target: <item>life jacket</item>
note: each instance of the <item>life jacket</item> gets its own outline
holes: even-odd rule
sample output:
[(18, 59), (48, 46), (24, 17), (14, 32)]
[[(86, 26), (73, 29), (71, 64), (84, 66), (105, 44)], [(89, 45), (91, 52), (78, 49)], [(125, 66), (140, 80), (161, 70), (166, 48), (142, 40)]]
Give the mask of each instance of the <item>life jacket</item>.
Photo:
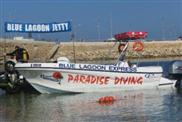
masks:
[(28, 62), (29, 58), (29, 54), (28, 54), (27, 50), (23, 49), (22, 52), (22, 61), (24, 62)]

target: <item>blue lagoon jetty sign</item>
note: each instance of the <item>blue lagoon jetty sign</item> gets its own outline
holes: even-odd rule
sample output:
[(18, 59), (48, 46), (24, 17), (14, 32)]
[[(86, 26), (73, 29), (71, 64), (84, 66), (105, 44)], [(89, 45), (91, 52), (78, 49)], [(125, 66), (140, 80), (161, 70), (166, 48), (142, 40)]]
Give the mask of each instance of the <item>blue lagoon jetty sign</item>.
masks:
[(10, 22), (6, 22), (5, 25), (5, 31), (8, 32), (23, 32), (42, 33), (57, 32), (66, 32), (71, 31), (71, 23), (69, 22), (53, 23), (40, 23), (36, 24), (30, 23), (18, 23)]

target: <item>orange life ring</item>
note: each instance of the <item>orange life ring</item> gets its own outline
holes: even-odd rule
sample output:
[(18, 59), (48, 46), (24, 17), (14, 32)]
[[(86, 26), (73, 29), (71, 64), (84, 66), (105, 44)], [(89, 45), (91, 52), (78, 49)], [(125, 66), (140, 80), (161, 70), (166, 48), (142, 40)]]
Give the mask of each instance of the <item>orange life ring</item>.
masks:
[(126, 44), (119, 44), (118, 49), (118, 50), (120, 54), (123, 50)]
[(134, 42), (133, 46), (133, 50), (136, 51), (143, 51), (144, 47), (143, 43), (141, 41), (137, 41), (135, 42)]

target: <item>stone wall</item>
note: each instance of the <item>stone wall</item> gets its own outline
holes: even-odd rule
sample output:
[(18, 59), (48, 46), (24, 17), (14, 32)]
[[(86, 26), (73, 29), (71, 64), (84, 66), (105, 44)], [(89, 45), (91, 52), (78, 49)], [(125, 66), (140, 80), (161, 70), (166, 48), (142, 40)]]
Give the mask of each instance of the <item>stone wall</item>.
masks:
[[(59, 48), (54, 57), (53, 58), (55, 61), (58, 57), (62, 57), (64, 56), (71, 60), (72, 61), (74, 61), (74, 51), (75, 50), (75, 56), (77, 62), (84, 62), (88, 63), (93, 62), (107, 61), (111, 60), (115, 60), (117, 59), (119, 54), (117, 48), (118, 45), (114, 47), (113, 48), (114, 42), (74, 42), (76, 43), (69, 42), (59, 43)], [(144, 59), (149, 58), (147, 59), (156, 58), (161, 58), (178, 57), (178, 58), (182, 57), (182, 41), (155, 41), (151, 42), (144, 42), (144, 51), (140, 52), (134, 52), (132, 49), (133, 42), (130, 43), (126, 54), (127, 58), (132, 59), (138, 59), (139, 57)], [(18, 45), (25, 48), (29, 51), (30, 57), (30, 62), (46, 62), (51, 59), (47, 59), (47, 57), (50, 51), (56, 44), (55, 43), (36, 41), (25, 41), (1, 40), (0, 43), (0, 56), (3, 55), (4, 49), (5, 46), (6, 48), (6, 52), (10, 52), (14, 50), (14, 45)], [(75, 46), (74, 50), (73, 47), (73, 43)]]
[[(179, 58), (182, 57), (182, 41), (155, 41), (151, 42), (144, 42), (144, 51), (138, 52), (133, 51), (132, 46), (133, 46), (133, 42), (129, 43), (129, 47), (126, 54), (126, 57), (130, 59), (136, 59), (140, 58), (144, 59), (159, 58), (166, 58), (175, 57)], [(91, 42), (77, 43), (79, 42), (75, 43), (75, 56), (77, 61), (80, 62), (85, 61), (89, 62), (96, 61), (111, 60), (115, 60), (117, 59), (119, 55), (118, 50), (118, 45), (117, 45), (114, 47), (113, 48), (114, 42)], [(72, 60), (73, 60), (74, 55), (73, 52), (73, 44), (69, 43), (61, 43), (58, 52), (55, 56), (55, 58), (62, 56), (65, 56)]]

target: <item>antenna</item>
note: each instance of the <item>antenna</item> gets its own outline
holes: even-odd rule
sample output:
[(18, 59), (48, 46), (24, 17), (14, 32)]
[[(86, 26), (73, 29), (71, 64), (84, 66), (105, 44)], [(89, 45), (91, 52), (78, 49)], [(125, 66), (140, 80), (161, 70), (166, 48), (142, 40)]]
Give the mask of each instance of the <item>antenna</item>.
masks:
[(96, 27), (97, 29), (98, 40), (100, 40), (100, 26), (98, 18), (97, 19)]
[(74, 60), (73, 58), (74, 62), (75, 63), (76, 63), (76, 59), (75, 48), (75, 29), (72, 21), (72, 26), (73, 24), (72, 29), (72, 31), (70, 37), (71, 35), (71, 39), (73, 46), (72, 44), (73, 48), (73, 56)]
[[(3, 23), (3, 1), (1, 0), (0, 3), (1, 6), (0, 7), (1, 9), (0, 10), (1, 18), (0, 23)], [(3, 29), (2, 25), (1, 24), (0, 28), (1, 26), (0, 31), (1, 29), (0, 33), (0, 37), (2, 37)]]
[(112, 23), (113, 25), (112, 18), (112, 11), (110, 14), (110, 38), (112, 38), (113, 34), (113, 28)]
[(31, 39), (32, 39), (32, 33), (30, 31), (28, 34), (28, 38)]
[(162, 36), (162, 40), (165, 40), (165, 32), (166, 34), (165, 29), (165, 21), (163, 16), (161, 16), (161, 30)]

